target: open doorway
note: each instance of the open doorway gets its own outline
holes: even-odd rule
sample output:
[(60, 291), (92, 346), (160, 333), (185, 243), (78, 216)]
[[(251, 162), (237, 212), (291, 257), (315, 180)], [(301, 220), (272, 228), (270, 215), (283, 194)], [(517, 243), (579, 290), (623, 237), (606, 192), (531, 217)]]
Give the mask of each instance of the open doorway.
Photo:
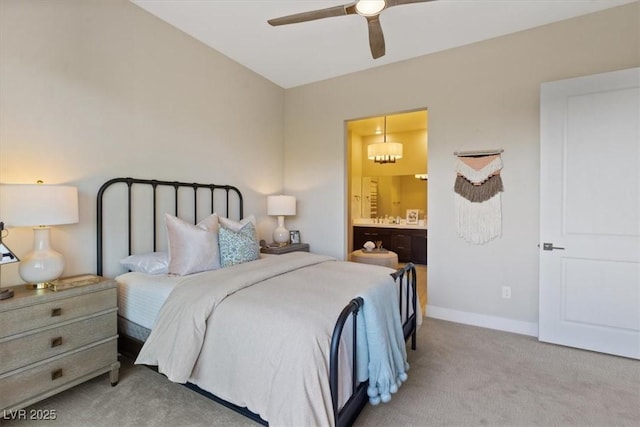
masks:
[[(397, 255), (399, 264), (411, 261), (418, 267), (418, 291), (422, 308), (426, 306), (426, 272), (428, 260), (427, 247), (428, 188), (428, 113), (426, 109), (351, 120), (346, 122), (347, 156), (347, 253), (358, 258), (365, 242), (370, 241), (381, 243), (383, 248)], [(402, 145), (402, 156), (396, 159), (374, 159), (371, 146), (395, 143)]]

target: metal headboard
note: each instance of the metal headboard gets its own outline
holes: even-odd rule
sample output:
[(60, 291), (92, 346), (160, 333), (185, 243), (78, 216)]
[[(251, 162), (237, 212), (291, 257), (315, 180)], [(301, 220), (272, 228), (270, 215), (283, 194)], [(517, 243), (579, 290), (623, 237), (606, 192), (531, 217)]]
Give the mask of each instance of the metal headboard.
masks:
[(225, 200), (222, 212), (228, 217), (230, 212), (230, 193), (235, 193), (237, 196), (239, 219), (243, 219), (243, 201), (241, 192), (235, 186), (225, 185), (192, 183), (128, 178), (114, 178), (104, 183), (100, 188), (97, 194), (97, 275), (103, 275), (103, 244), (104, 222), (103, 199), (106, 190), (114, 184), (125, 183), (127, 188), (127, 229), (128, 253), (131, 254), (132, 246), (132, 187), (135, 185), (150, 186), (152, 190), (153, 221), (152, 228), (153, 250), (156, 251), (158, 224), (157, 225), (158, 187), (170, 187), (174, 189), (174, 215), (178, 216), (179, 208), (179, 188), (191, 188), (193, 192), (193, 200), (194, 224), (195, 222), (195, 215), (198, 211), (198, 189), (210, 189), (210, 213), (214, 213), (216, 208), (214, 204), (214, 195), (216, 191), (226, 192)]

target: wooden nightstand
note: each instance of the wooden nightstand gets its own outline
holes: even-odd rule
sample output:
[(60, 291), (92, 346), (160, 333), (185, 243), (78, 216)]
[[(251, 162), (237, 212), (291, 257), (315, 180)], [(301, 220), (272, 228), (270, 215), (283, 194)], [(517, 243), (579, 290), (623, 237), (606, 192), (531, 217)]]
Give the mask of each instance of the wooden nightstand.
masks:
[(278, 255), (291, 252), (301, 251), (305, 252), (309, 252), (309, 244), (303, 243), (297, 244), (290, 244), (285, 246), (277, 247), (261, 247), (261, 253), (268, 254), (273, 254)]
[(117, 359), (117, 307), (116, 284), (114, 280), (101, 278), (95, 283), (55, 292), (49, 289), (35, 290), (23, 285), (12, 287), (15, 293), (13, 298), (0, 301), (0, 407), (0, 411), (20, 409), (109, 371), (111, 385), (117, 385), (120, 365)]

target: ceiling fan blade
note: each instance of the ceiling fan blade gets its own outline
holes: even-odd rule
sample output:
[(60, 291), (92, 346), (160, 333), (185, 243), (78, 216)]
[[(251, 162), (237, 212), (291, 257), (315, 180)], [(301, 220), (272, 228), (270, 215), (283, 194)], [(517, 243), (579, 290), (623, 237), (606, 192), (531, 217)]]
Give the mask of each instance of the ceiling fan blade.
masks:
[(354, 13), (355, 9), (352, 4), (348, 5), (343, 5), (312, 11), (299, 13), (277, 18), (271, 19), (267, 21), (270, 25), (275, 26), (297, 23), (333, 17), (349, 15)]
[(385, 44), (383, 32), (380, 23), (379, 16), (374, 16), (366, 17), (368, 23), (369, 37), (369, 41), (372, 57), (376, 59), (385, 55)]
[(387, 0), (387, 3), (386, 8), (401, 5), (415, 3), (430, 2), (436, 0)]

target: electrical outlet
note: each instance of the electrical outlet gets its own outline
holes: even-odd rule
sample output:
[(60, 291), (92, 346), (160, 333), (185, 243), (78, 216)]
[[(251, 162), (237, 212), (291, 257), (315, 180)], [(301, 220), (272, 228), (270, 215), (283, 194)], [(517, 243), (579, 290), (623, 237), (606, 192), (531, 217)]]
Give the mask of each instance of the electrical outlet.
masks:
[(509, 286), (503, 286), (502, 289), (502, 298), (505, 299), (510, 299), (511, 297), (511, 287)]

